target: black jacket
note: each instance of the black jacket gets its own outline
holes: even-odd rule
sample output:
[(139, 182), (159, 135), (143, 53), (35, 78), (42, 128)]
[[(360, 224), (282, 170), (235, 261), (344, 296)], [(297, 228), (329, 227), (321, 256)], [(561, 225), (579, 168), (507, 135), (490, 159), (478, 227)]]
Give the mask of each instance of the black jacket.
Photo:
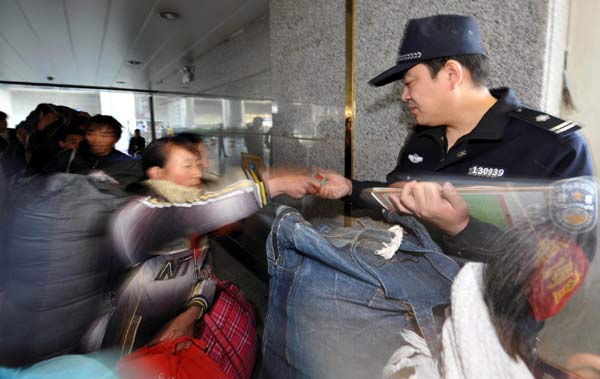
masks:
[(144, 149), (146, 145), (145, 138), (141, 137), (135, 137), (135, 136), (130, 139), (128, 151), (129, 155), (133, 156), (135, 153), (139, 153), (144, 150)]
[(59, 153), (44, 167), (43, 172), (48, 173), (62, 172), (69, 173), (86, 174), (93, 170), (100, 170), (113, 163), (120, 161), (131, 160), (131, 157), (113, 148), (110, 154), (103, 156), (97, 156), (91, 153), (86, 145), (83, 141), (78, 150), (65, 150)]

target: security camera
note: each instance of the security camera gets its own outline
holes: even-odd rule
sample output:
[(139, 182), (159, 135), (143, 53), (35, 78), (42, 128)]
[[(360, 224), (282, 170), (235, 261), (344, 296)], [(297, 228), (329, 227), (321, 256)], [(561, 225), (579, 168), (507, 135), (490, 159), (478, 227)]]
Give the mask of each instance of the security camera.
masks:
[(185, 84), (193, 81), (194, 80), (195, 68), (193, 65), (186, 65), (179, 69), (179, 70), (182, 75), (182, 83)]

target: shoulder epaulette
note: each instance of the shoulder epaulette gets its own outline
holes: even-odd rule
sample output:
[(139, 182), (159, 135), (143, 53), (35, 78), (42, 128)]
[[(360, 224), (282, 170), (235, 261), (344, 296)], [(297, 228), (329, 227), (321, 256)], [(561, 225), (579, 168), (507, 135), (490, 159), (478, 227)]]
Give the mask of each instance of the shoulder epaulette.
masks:
[(529, 123), (547, 130), (556, 134), (568, 134), (582, 128), (576, 122), (568, 120), (564, 120), (539, 111), (523, 107), (519, 107), (509, 113), (510, 117)]

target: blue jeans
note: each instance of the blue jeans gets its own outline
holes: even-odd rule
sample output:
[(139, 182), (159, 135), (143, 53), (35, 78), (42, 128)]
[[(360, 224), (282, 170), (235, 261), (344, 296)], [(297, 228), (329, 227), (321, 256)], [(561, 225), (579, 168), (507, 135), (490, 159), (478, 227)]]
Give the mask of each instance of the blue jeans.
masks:
[(433, 242), (423, 226), (413, 218), (391, 214), (387, 215), (389, 222), (401, 224), (406, 234), (399, 250), (392, 259), (386, 260), (374, 254), (374, 250), (391, 239), (390, 232), (382, 228), (334, 228), (325, 226), (315, 230), (297, 211), (288, 207), (279, 207), (267, 245), (270, 281), (268, 310), (263, 339), (264, 376), (268, 378), (378, 378), (391, 354), (405, 343), (399, 333), (403, 328), (420, 331), (434, 352), (440, 350), (432, 308), (449, 304), (451, 282), (458, 271), (458, 265)]

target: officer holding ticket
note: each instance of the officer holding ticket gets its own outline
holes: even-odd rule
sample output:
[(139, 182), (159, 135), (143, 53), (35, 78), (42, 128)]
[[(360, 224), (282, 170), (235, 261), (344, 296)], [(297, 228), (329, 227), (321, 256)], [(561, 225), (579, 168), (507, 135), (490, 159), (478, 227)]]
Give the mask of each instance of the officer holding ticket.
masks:
[(369, 84), (381, 86), (400, 80), (404, 83), (402, 99), (418, 124), (413, 135), (401, 150), (396, 168), (387, 176), (387, 183), (350, 181), (335, 172), (327, 171), (319, 172), (327, 181), (319, 194), (323, 197), (333, 199), (350, 195), (354, 204), (361, 204), (360, 194), (364, 188), (389, 185), (404, 186), (403, 195), (397, 199), (397, 207), (405, 213), (414, 215), (450, 236), (458, 235), (469, 223), (469, 216), (464, 203), (452, 185), (416, 181), (438, 175), (497, 181), (526, 179), (551, 180), (592, 175), (592, 162), (586, 143), (577, 131), (580, 127), (574, 122), (562, 120), (539, 111), (525, 108), (512, 90), (505, 88), (491, 90), (486, 87), (488, 75), (488, 61), (481, 43), (479, 26), (472, 17), (456, 15), (439, 15), (408, 20), (396, 65), (372, 79)]

